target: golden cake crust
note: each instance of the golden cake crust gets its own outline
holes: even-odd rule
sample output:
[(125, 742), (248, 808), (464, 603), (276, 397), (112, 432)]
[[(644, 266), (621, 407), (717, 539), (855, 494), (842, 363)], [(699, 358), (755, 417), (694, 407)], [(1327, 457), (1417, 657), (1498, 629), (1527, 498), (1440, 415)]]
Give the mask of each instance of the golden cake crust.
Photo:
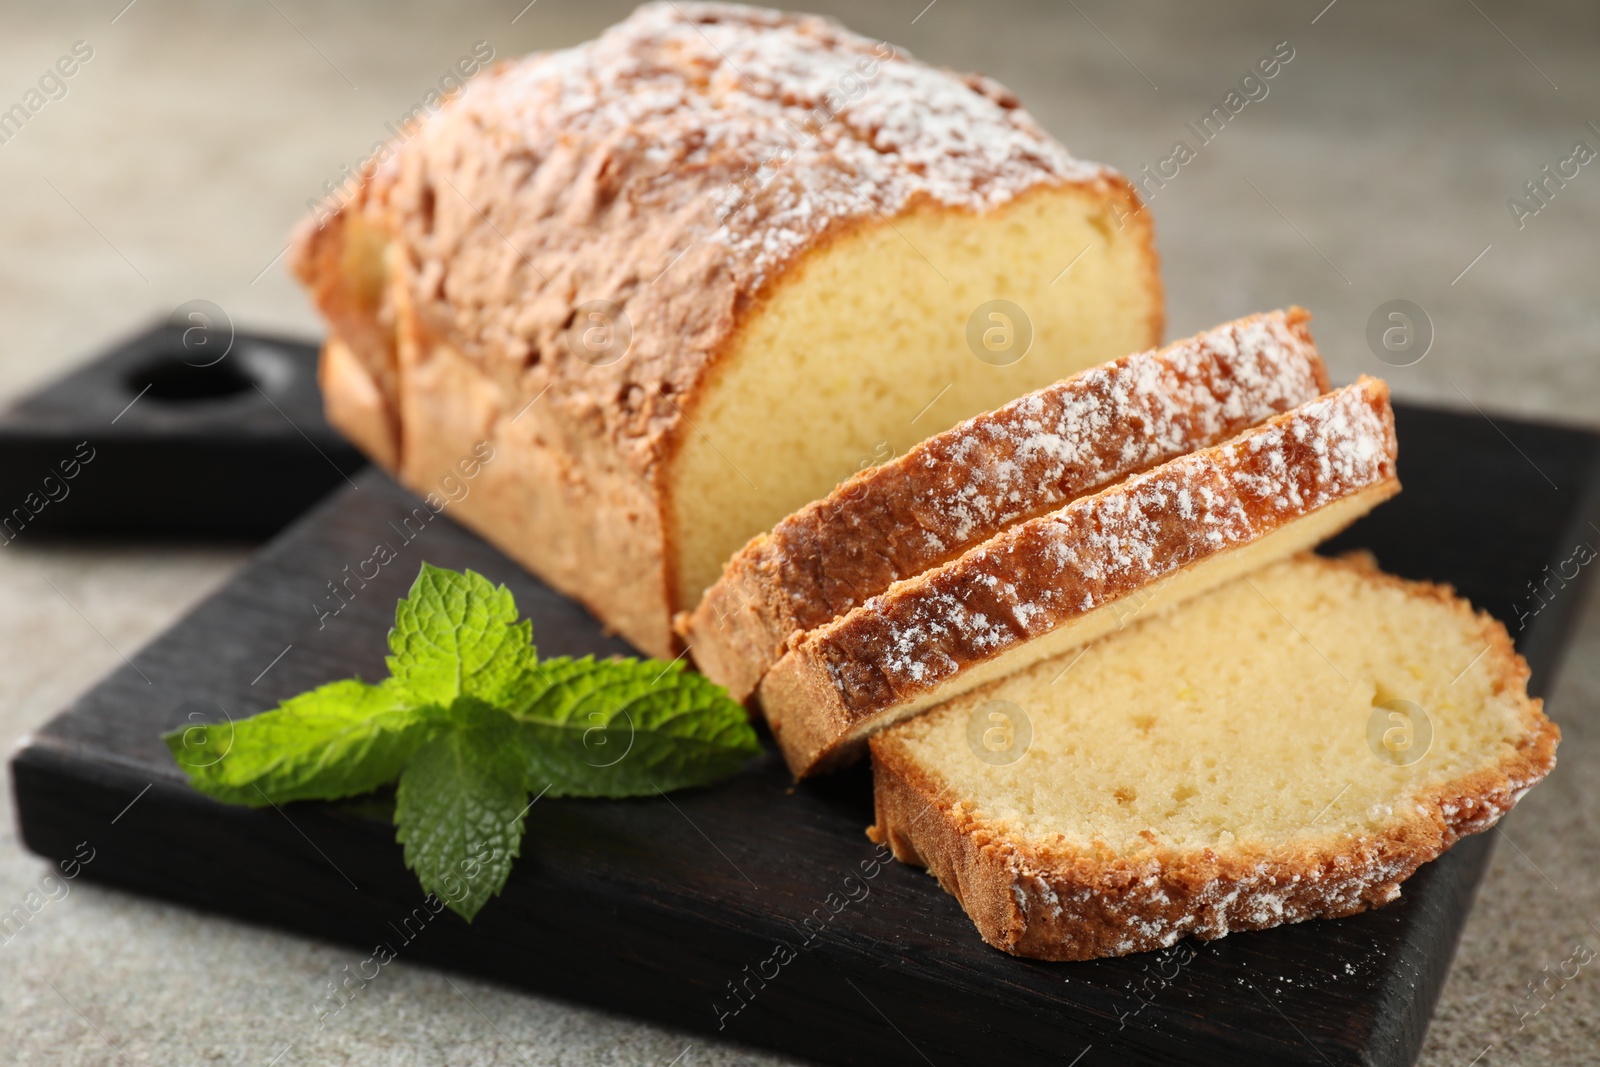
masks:
[(904, 751), (891, 729), (871, 738), (877, 820), (868, 835), (891, 846), (898, 860), (927, 867), (968, 912), (986, 942), (1014, 955), (1051, 960), (1078, 960), (1153, 950), (1190, 936), (1201, 940), (1315, 918), (1343, 917), (1395, 900), (1405, 879), (1466, 835), (1487, 830), (1553, 768), (1560, 731), (1543, 713), (1541, 700), (1526, 695), (1527, 666), (1498, 620), (1475, 611), (1448, 586), (1404, 580), (1378, 572), (1368, 560), (1303, 557), (1318, 566), (1350, 568), (1366, 578), (1440, 603), (1480, 631), (1487, 648), (1484, 659), (1497, 693), (1516, 702), (1524, 728), (1513, 751), (1496, 762), (1415, 797), (1411, 811), (1380, 832), (1325, 843), (1286, 845), (1276, 849), (1182, 850), (1156, 846), (1137, 858), (1108, 858), (1085, 850), (1018, 840), (1002, 826), (975, 815)]
[(750, 696), (791, 635), (825, 624), (900, 580), (945, 563), (1011, 525), (1163, 461), (1218, 443), (1275, 414), (1312, 400), (1329, 386), (1308, 327), (1310, 314), (1294, 308), (1253, 315), (1156, 350), (1129, 355), (1077, 374), (926, 439), (902, 456), (858, 474), (753, 540), (736, 555), (681, 628), (697, 666), (741, 701)]
[[(579, 598), (647, 653), (675, 653), (667, 472), (719, 362), (776, 284), (817, 250), (847, 234), (916, 212), (994, 213), (1040, 192), (1074, 190), (1105, 204), (1150, 249), (1148, 218), (1125, 178), (1069, 156), (995, 81), (936, 70), (826, 19), (737, 6), (685, 3), (647, 5), (585, 46), (494, 65), (429, 119), (381, 149), (351, 196), (297, 231), (291, 260), (350, 359), (327, 377), (332, 389), (374, 393), (380, 403), (328, 401), (332, 419), (417, 489), (437, 481), (440, 456), (454, 457), (458, 439), (500, 436), (507, 465), (538, 468), (525, 486), (508, 486), (494, 507), (461, 516), (560, 589)], [(598, 301), (612, 330), (627, 328), (626, 359), (582, 358), (572, 340)], [(437, 362), (436, 378), (482, 380), (471, 406), (456, 405), (405, 379)], [(629, 552), (621, 567), (592, 548), (603, 522), (622, 523), (628, 536), (604, 537)], [(577, 549), (528, 542), (524, 507), (542, 509), (531, 525), (577, 542)], [(1161, 292), (1153, 250), (1149, 253), (1147, 292)], [(560, 456), (521, 456), (524, 447), (562, 449)], [(1162, 315), (1153, 310), (1149, 335), (1159, 337)]]
[(1398, 491), (1395, 435), (1388, 388), (1381, 380), (1366, 378), (1266, 422), (1224, 444), (1193, 452), (1039, 517), (1017, 524), (955, 560), (895, 585), (840, 618), (794, 639), (760, 684), (758, 699), (792, 771), (802, 777), (859, 755), (861, 732), (895, 709), (1011, 649), (1223, 552), (1245, 546), (1335, 501), (1375, 490), (1384, 498)]

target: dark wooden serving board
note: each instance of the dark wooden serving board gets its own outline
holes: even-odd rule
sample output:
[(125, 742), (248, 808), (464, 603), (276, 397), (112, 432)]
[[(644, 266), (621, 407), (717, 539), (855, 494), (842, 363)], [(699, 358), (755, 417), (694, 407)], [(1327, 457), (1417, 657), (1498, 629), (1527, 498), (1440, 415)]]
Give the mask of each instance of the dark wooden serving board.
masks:
[(264, 539), (277, 532), (365, 466), (365, 458), (326, 422), (317, 381), (317, 346), (279, 336), (234, 330), (217, 309), (192, 321), (181, 314), (118, 342), (59, 379), (9, 404), (0, 414), (0, 503), (0, 539), (70, 537), (217, 539)]
[[(219, 805), (189, 790), (157, 737), (190, 717), (241, 717), (336, 676), (383, 674), (384, 633), (421, 560), (478, 571), (513, 588), (543, 654), (627, 652), (582, 610), (549, 590), (448, 518), (433, 519), (409, 544), (396, 528), (416, 501), (371, 471), (282, 534), (228, 585), (36, 734), (12, 758), (21, 836), (36, 853), (64, 859), (84, 840), (97, 850), (88, 878), (368, 949), (385, 941), (403, 958), (478, 973), (538, 991), (835, 1064), (1404, 1064), (1414, 1060), (1489, 851), (1491, 835), (1472, 838), (1415, 875), (1396, 904), (1346, 920), (1313, 922), (1155, 954), (1067, 965), (1015, 960), (985, 946), (955, 901), (923, 872), (876, 859), (862, 831), (872, 817), (866, 769), (794, 788), (773, 754), (721, 786), (643, 801), (541, 801), (530, 811), (523, 853), (504, 892), (469, 926), (450, 913), (406, 923), (423, 898), (394, 841), (385, 799), (250, 810)], [(1600, 500), (1600, 438), (1583, 432), (1409, 408), (1400, 411), (1402, 495), (1342, 538), (1338, 547), (1365, 546), (1401, 575), (1452, 581), (1476, 602), (1513, 621), (1528, 582), (1600, 531), (1588, 525)], [(1576, 593), (1555, 597), (1518, 635), (1538, 690), (1548, 689)], [(327, 587), (383, 540), (399, 553), (338, 615), (318, 622)]]

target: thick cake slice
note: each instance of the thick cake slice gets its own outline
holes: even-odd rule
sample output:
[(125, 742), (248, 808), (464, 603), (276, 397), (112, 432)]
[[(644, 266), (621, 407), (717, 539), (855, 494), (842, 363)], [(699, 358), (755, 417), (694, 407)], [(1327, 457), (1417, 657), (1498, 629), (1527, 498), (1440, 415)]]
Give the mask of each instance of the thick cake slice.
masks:
[(1181, 600), (1271, 562), (1314, 546), (1398, 491), (1395, 437), (1386, 384), (1365, 378), (1266, 422), (1223, 444), (1188, 454), (1004, 531), (949, 563), (897, 584), (841, 617), (796, 639), (760, 683), (758, 698), (792, 772), (802, 777), (858, 755), (871, 732), (968, 689), (1109, 633), (1136, 614)]
[(1148, 214), (1124, 176), (1070, 156), (999, 83), (918, 63), (904, 50), (816, 16), (682, 0), (644, 6), (592, 42), (487, 66), (424, 121), (408, 121), (297, 235), (292, 262), (331, 327), (322, 371), (329, 420), (420, 496), (461, 481), (462, 463), (479, 472), (450, 512), (650, 654), (670, 658), (682, 650), (673, 617), (694, 608), (740, 546), (876, 458), (1059, 378), (1161, 340), (1162, 296)]
[(1360, 560), (1332, 561), (1309, 555), (1278, 563), (1086, 648), (1080, 657), (1046, 662), (873, 737), (877, 840), (887, 840), (900, 860), (927, 866), (962, 904), (987, 942), (1016, 955), (1060, 961), (1119, 955), (1313, 918), (1346, 916), (1397, 899), (1401, 882), (1464, 835), (1486, 830), (1554, 766), (1559, 732), (1525, 691), (1527, 668), (1501, 625), (1439, 586), (1393, 579)]
[(1044, 388), (929, 438), (888, 463), (865, 470), (748, 543), (729, 563), (683, 628), (697, 666), (741, 701), (749, 697), (790, 636), (825, 624), (901, 580), (948, 561), (1019, 521), (1156, 464), (1227, 439), (1248, 427), (1315, 398), (1329, 387), (1302, 309), (1292, 308), (1237, 320), (1165, 347), (1122, 357)]

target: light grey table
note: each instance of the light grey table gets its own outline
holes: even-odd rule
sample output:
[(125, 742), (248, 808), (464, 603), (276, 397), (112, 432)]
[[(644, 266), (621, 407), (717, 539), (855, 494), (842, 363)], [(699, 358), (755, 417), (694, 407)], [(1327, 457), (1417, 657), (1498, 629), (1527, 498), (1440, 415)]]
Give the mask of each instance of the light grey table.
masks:
[[(1600, 426), (1596, 290), (1600, 161), (1586, 166), (1520, 227), (1506, 201), (1581, 141), (1600, 146), (1600, 15), (1592, 4), (1525, 6), (1490, 0), (1391, 5), (1363, 0), (1250, 5), (1024, 4), (906, 1), (821, 5), (931, 61), (987, 72), (1008, 83), (1073, 150), (1135, 173), (1166, 158), (1260, 57), (1286, 40), (1295, 57), (1254, 101), (1152, 197), (1175, 337), (1249, 311), (1296, 301), (1311, 308), (1336, 378), (1383, 372), (1403, 397)], [(99, 0), (84, 5), (4, 5), (0, 19), (0, 108), (8, 108), (80, 40), (94, 53), (0, 152), (0, 395), (14, 395), (59, 373), (100, 345), (193, 297), (217, 301), (242, 325), (315, 333), (319, 326), (278, 260), (288, 227), (453, 61), (482, 39), (503, 56), (578, 42), (624, 14), (625, 5), (568, 0), (330, 5), (297, 0), (220, 4)], [(399, 962), (319, 1033), (316, 1002), (355, 952), (78, 883), (0, 947), (0, 1060), (31, 1063), (233, 1063), (278, 1064), (731, 1064), (783, 1060)], [(1600, 951), (1600, 806), (1595, 769), (1600, 750), (1600, 611), (1592, 596), (1549, 711), (1565, 730), (1560, 769), (1507, 820), (1422, 1059), (1435, 1065), (1595, 1062), (1600, 979), (1593, 964), (1532, 1000), (1528, 991), (1583, 944)], [(224, 580), (246, 557), (241, 549), (43, 546), (23, 538), (0, 551), (0, 737), (19, 738)], [(1423, 306), (1437, 331), (1429, 357), (1405, 370), (1381, 365), (1363, 339), (1373, 309), (1399, 297)], [(19, 848), (10, 824), (9, 784), (0, 800), (0, 905), (7, 910), (38, 886), (45, 865)]]

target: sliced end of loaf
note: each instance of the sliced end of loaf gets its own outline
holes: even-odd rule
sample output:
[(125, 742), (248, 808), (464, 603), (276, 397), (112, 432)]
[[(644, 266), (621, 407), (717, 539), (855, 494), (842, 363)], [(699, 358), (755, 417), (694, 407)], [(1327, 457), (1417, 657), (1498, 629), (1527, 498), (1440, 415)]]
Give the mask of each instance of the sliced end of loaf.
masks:
[[(1100, 176), (1091, 181), (1042, 185), (990, 210), (975, 212), (922, 202), (886, 223), (862, 221), (841, 232), (791, 267), (762, 299), (695, 392), (680, 401), (687, 419), (663, 470), (675, 604), (691, 612), (745, 542), (863, 469), (906, 452), (928, 435), (1088, 367), (1159, 342), (1162, 328), (1162, 295), (1147, 217), (1122, 179)], [(981, 359), (969, 340), (969, 320), (980, 307), (999, 298), (1021, 309), (1021, 320), (1009, 324), (1016, 348)], [(1068, 276), (1051, 285), (1065, 266), (1061, 250), (1087, 251)]]
[(1064, 960), (1124, 954), (1312, 918), (1349, 915), (1397, 898), (1402, 880), (1464, 835), (1487, 829), (1553, 767), (1559, 732), (1525, 690), (1527, 669), (1502, 626), (1441, 587), (1384, 576), (1364, 562), (1301, 556), (1243, 578), (1088, 648), (1078, 661), (1054, 660), (960, 698), (871, 739), (878, 820), (872, 832), (904, 861), (927, 866), (968, 911), (986, 941), (1015, 955)]

